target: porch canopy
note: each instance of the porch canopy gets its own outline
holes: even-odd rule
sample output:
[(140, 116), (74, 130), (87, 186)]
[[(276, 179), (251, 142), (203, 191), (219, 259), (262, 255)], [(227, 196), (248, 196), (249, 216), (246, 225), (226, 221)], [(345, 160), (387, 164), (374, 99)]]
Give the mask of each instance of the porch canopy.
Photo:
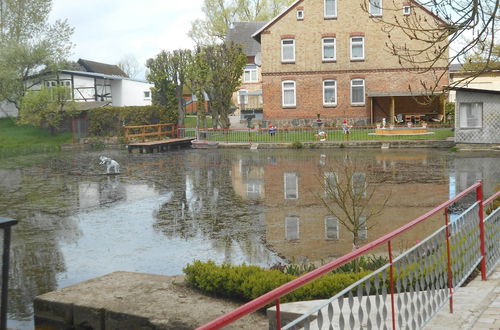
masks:
[[(366, 93), (370, 101), (370, 119), (372, 124), (375, 118), (380, 117), (380, 113), (384, 117), (389, 117), (389, 122), (393, 124), (398, 113), (399, 114), (411, 114), (434, 115), (442, 114), (444, 116), (445, 109), (444, 92), (440, 91), (432, 93), (414, 92), (406, 90), (407, 91), (370, 91)], [(400, 110), (396, 113), (396, 109), (397, 105)], [(416, 102), (420, 98), (424, 102)], [(435, 100), (431, 100), (434, 96)], [(396, 104), (397, 99), (399, 104)], [(378, 111), (379, 116), (376, 115)]]

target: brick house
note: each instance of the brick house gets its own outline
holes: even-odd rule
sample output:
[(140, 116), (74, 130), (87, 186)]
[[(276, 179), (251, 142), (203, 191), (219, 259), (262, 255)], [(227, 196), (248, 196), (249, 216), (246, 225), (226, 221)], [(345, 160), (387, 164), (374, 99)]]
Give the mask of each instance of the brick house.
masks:
[(262, 119), (263, 104), (262, 91), (262, 81), (260, 61), (261, 53), (260, 44), (251, 36), (268, 22), (262, 21), (254, 22), (236, 22), (232, 23), (228, 30), (226, 41), (241, 45), (244, 53), (247, 57), (247, 63), (243, 71), (241, 85), (238, 91), (233, 95), (233, 103), (237, 106), (235, 114), (240, 116), (240, 120), (244, 120), (248, 115), (258, 120)]
[[(385, 15), (400, 15), (399, 19), (412, 15), (422, 15), (434, 24), (440, 24), (440, 20), (416, 2), (400, 0), (393, 1), (371, 0), (370, 4), (377, 3), (382, 7), (370, 5), (368, 14), (361, 7), (365, 0), (297, 0), (282, 13), (260, 28), (253, 36), (261, 44), (262, 62), (262, 79), (264, 107), (264, 118), (280, 125), (311, 125), (318, 115), (329, 125), (338, 125), (345, 117), (351, 124), (362, 125), (385, 119), (391, 123), (397, 118), (431, 118), (444, 113), (444, 97), (438, 97), (430, 104), (424, 105), (416, 101), (416, 95), (423, 93), (421, 81), (434, 82), (435, 72), (422, 74), (402, 68), (396, 56), (391, 56), (385, 48), (387, 34), (382, 31), (382, 24), (376, 22), (376, 18)], [(390, 37), (408, 43), (418, 42), (408, 38), (395, 28)], [(438, 74), (447, 71), (447, 57), (437, 63)], [(448, 78), (446, 73), (439, 82), (439, 86), (447, 85)]]

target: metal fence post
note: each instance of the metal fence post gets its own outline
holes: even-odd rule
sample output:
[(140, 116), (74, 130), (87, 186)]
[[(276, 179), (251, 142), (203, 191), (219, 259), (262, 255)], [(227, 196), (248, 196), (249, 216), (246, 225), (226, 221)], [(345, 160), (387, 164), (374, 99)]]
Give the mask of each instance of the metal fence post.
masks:
[(446, 239), (447, 261), (447, 270), (448, 282), (450, 297), (449, 301), (450, 309), (450, 313), (453, 313), (453, 275), (451, 267), (451, 255), (450, 240), (449, 225), (448, 208), (446, 207), (444, 212), (445, 218), (445, 227), (446, 225), (445, 231)]
[(4, 219), (0, 218), (0, 228), (3, 228), (4, 235), (3, 240), (2, 270), (2, 279), (1, 296), (0, 325), (0, 329), (3, 330), (7, 329), (7, 318), (8, 296), (8, 289), (9, 267), (10, 238), (11, 236), (11, 226), (17, 224), (17, 220), (8, 219)]
[(478, 180), (479, 185), (476, 189), (476, 198), (479, 203), (479, 220), (480, 238), (481, 262), (481, 274), (482, 280), (486, 280), (486, 261), (485, 242), (484, 219), (483, 195), (483, 185), (482, 180)]
[(396, 318), (394, 290), (394, 271), (393, 264), (392, 247), (390, 239), (388, 242), (388, 249), (390, 268), (389, 267), (390, 273), (389, 275), (390, 283), (391, 307), (392, 323), (392, 330), (396, 329)]

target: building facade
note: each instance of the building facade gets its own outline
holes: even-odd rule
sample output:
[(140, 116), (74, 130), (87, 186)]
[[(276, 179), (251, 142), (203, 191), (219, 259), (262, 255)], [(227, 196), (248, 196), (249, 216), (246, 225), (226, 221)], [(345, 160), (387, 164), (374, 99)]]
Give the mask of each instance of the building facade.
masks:
[[(423, 17), (433, 24), (440, 24), (440, 20), (415, 2), (371, 0), (367, 11), (362, 9), (363, 0), (350, 1), (338, 0), (297, 0), (285, 11), (258, 30), (253, 37), (261, 43), (262, 63), (262, 81), (265, 119), (285, 125), (309, 125), (320, 115), (324, 122), (337, 125), (345, 119), (356, 125), (370, 124), (383, 118), (392, 123), (397, 114), (422, 114), (430, 117), (444, 112), (443, 98), (437, 98), (430, 104), (422, 105), (417, 96), (423, 92), (423, 81), (429, 86), (434, 83), (436, 78), (447, 71), (447, 56), (436, 64), (437, 71), (424, 74), (402, 68), (397, 57), (389, 54), (386, 47), (388, 37), (379, 19), (389, 20), (396, 16), (401, 20), (408, 16)], [(391, 34), (392, 40), (410, 43), (420, 42), (407, 38), (402, 31), (395, 29)], [(438, 83), (441, 87), (449, 82), (445, 73)]]

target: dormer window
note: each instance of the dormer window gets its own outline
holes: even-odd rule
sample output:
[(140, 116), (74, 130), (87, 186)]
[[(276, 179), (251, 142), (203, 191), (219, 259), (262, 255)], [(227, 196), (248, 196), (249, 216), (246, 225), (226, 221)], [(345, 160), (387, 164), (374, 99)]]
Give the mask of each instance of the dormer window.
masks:
[(403, 14), (406, 15), (410, 15), (411, 11), (411, 6), (407, 5), (403, 7)]
[(304, 18), (304, 11), (302, 10), (297, 10), (297, 20), (303, 20)]

